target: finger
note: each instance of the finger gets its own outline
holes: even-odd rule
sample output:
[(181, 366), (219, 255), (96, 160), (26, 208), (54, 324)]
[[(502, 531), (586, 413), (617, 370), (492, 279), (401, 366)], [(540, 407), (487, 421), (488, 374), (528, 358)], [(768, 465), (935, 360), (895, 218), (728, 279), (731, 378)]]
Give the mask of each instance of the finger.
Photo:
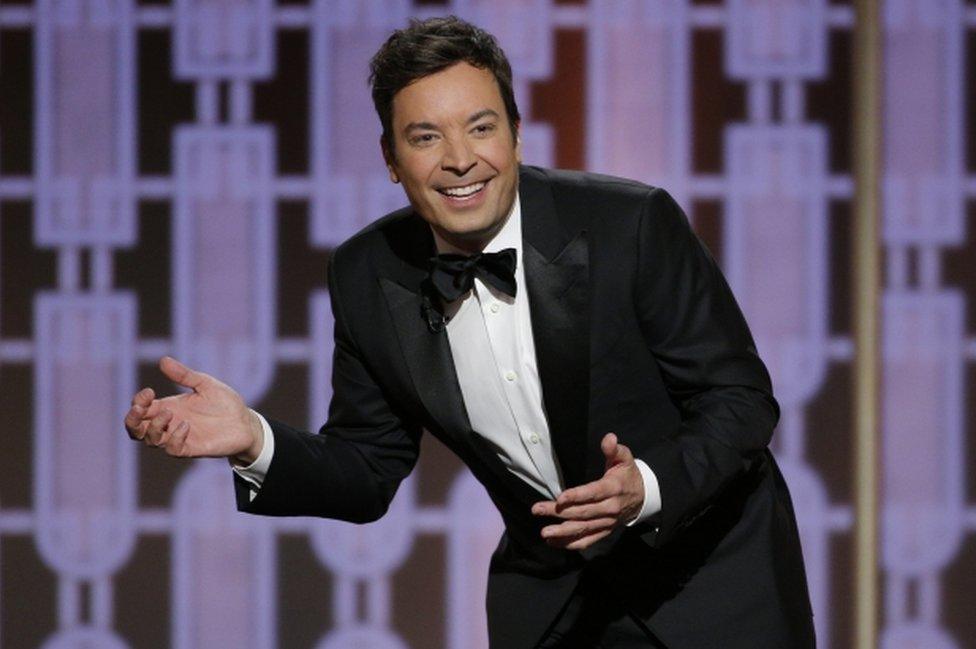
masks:
[(566, 490), (559, 495), (556, 501), (558, 510), (576, 504), (592, 503), (615, 496), (619, 494), (619, 487), (617, 481), (611, 478), (605, 477), (599, 480)]
[(172, 417), (164, 429), (155, 444), (158, 447), (166, 447), (169, 441), (172, 437), (178, 425), (182, 423), (182, 420), (178, 422), (174, 413)]
[(200, 387), (205, 381), (206, 376), (202, 372), (195, 371), (170, 356), (165, 356), (161, 358), (159, 365), (161, 371), (171, 380), (179, 385), (193, 389)]
[(613, 497), (590, 504), (575, 505), (560, 509), (555, 510), (550, 516), (565, 520), (591, 520), (608, 517), (618, 518), (621, 511), (620, 498)]
[(136, 441), (142, 441), (147, 434), (149, 423), (146, 419), (135, 425), (131, 425), (127, 422), (125, 426), (126, 430), (130, 437), (132, 439)]
[(590, 534), (595, 532), (613, 527), (617, 521), (612, 518), (603, 518), (590, 521), (567, 521), (559, 524), (546, 526), (541, 531), (541, 536), (545, 539), (562, 539), (567, 540), (577, 538), (583, 535)]
[(612, 530), (606, 530), (582, 537), (569, 543), (565, 547), (565, 549), (572, 550), (582, 550), (592, 545), (610, 534)]
[(135, 394), (132, 400), (132, 405), (137, 405), (145, 407), (148, 407), (155, 397), (154, 391), (148, 387), (141, 390)]
[(541, 531), (541, 536), (548, 541), (569, 543), (581, 537), (602, 531), (612, 529), (616, 523), (616, 519), (610, 518), (603, 518), (590, 521), (569, 521), (556, 525), (545, 526)]
[(165, 445), (165, 450), (170, 456), (177, 457), (184, 457), (186, 454), (186, 443), (190, 428), (188, 420), (183, 420), (175, 429)]
[(164, 406), (164, 401), (156, 399), (146, 408), (144, 413), (143, 418), (147, 419), (151, 419), (157, 416)]
[(132, 439), (141, 440), (144, 435), (148, 422), (144, 421), (145, 409), (141, 406), (133, 405), (125, 415), (124, 422), (127, 432)]
[(173, 413), (167, 409), (163, 409), (157, 416), (151, 419), (145, 436), (143, 441), (151, 446), (159, 446), (159, 442), (167, 426), (173, 417)]
[(555, 501), (540, 501), (532, 505), (531, 512), (537, 516), (557, 516), (556, 512), (557, 506)]

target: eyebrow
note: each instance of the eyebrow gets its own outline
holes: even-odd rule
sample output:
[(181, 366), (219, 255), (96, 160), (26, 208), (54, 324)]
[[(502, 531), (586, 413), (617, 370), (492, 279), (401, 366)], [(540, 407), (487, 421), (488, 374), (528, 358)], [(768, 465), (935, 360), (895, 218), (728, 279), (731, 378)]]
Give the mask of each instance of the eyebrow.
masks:
[(477, 112), (467, 119), (467, 123), (469, 125), (480, 120), (485, 117), (489, 117), (489, 116), (497, 118), (498, 117), (498, 113), (492, 109), (484, 109)]
[[(404, 133), (408, 134), (413, 131), (418, 130), (437, 130), (437, 126), (434, 123), (424, 121), (420, 122), (410, 122), (404, 129)], [(499, 117), (498, 113), (494, 109), (487, 108), (478, 111), (469, 117), (466, 122), (469, 125), (478, 121), (486, 117)]]

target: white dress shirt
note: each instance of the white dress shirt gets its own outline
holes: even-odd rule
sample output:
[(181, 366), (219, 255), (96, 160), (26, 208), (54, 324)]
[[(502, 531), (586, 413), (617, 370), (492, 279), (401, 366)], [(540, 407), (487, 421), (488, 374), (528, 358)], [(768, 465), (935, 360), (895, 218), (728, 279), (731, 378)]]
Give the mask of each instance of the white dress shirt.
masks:
[[(516, 272), (517, 296), (513, 298), (476, 279), (472, 291), (446, 306), (447, 332), (459, 385), (472, 429), (490, 443), (499, 459), (508, 470), (535, 489), (544, 499), (554, 499), (562, 492), (564, 484), (558, 461), (553, 448), (542, 399), (522, 258), (521, 212), (520, 201), (517, 197), (504, 226), (485, 247), (484, 252), (495, 252), (508, 248), (515, 249), (517, 257)], [(259, 415), (264, 431), (264, 447), (255, 462), (246, 467), (233, 466), (236, 472), (256, 487), (251, 493), (252, 500), (265, 476), (274, 451), (273, 434), (266, 420)], [(645, 520), (661, 509), (660, 491), (656, 476), (646, 463), (638, 459), (636, 463), (643, 480), (645, 497), (640, 513), (631, 524)], [(464, 254), (434, 232), (438, 252)]]

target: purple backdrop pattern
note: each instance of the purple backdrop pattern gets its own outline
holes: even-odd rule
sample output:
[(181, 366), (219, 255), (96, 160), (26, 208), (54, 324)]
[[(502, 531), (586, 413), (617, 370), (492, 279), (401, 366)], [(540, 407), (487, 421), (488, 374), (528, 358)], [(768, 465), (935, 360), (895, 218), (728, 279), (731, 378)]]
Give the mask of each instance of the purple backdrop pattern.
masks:
[[(846, 646), (835, 619), (848, 603), (835, 572), (853, 523), (849, 494), (833, 489), (822, 459), (847, 455), (846, 423), (811, 421), (810, 413), (836, 369), (852, 359), (851, 337), (830, 324), (839, 286), (831, 211), (851, 200), (853, 184), (829, 129), (810, 114), (812, 88), (831, 74), (831, 35), (849, 33), (855, 17), (849, 3), (824, 0), (588, 0), (321, 1), (276, 4), (269, 0), (38, 0), (33, 4), (0, 3), (0, 52), (27, 52), (28, 60), (0, 59), (0, 89), (12, 69), (29, 67), (30, 113), (28, 134), (0, 131), (0, 222), (32, 208), (31, 256), (52, 255), (50, 281), (29, 277), (0, 257), (0, 390), (29, 376), (26, 407), (0, 396), (6, 422), (26, 408), (31, 426), (4, 434), (26, 438), (27, 468), (0, 459), (4, 485), (28, 481), (29, 495), (0, 487), (0, 644), (62, 648), (146, 646), (120, 599), (122, 573), (135, 561), (152, 560), (138, 549), (149, 537), (166, 538), (165, 584), (141, 584), (148, 619), (158, 597), (169, 620), (158, 646), (189, 648), (288, 646), (282, 576), (287, 538), (303, 538), (332, 591), (306, 613), (330, 620), (311, 644), (318, 648), (486, 647), (483, 601), (487, 563), (502, 524), (483, 490), (465, 470), (451, 471), (440, 502), (422, 495), (425, 464), (402, 486), (388, 516), (369, 527), (306, 519), (260, 519), (235, 513), (227, 463), (213, 460), (190, 462), (163, 497), (145, 498), (143, 489), (168, 490), (139, 472), (150, 464), (173, 461), (141, 452), (121, 431), (121, 416), (154, 359), (167, 352), (220, 377), (257, 405), (287, 384), (281, 368), (300, 367), (307, 373), (290, 420), (315, 429), (325, 418), (330, 392), (332, 317), (323, 281), (301, 294), (285, 280), (284, 206), (298, 204), (307, 214), (304, 246), (321, 256), (368, 222), (403, 203), (402, 190), (388, 182), (377, 148), (379, 129), (364, 81), (366, 60), (390, 31), (412, 17), (454, 12), (495, 32), (513, 61), (526, 161), (547, 166), (557, 162), (555, 130), (533, 114), (533, 86), (555, 75), (554, 34), (560, 29), (585, 33), (584, 129), (579, 134), (586, 168), (663, 185), (685, 206), (720, 204), (719, 256), (772, 374), (783, 413), (774, 448), (795, 497), (821, 647)], [(943, 278), (945, 249), (966, 245), (966, 201), (976, 199), (976, 177), (966, 171), (965, 43), (976, 28), (976, 6), (959, 0), (887, 0), (885, 13), (886, 127), (883, 454), (884, 647), (974, 647), (946, 621), (955, 598), (976, 598), (976, 584), (961, 596), (946, 584), (947, 571), (972, 569), (976, 511), (967, 481), (967, 368), (976, 358), (967, 282)], [(694, 33), (722, 34), (721, 75), (744, 90), (744, 115), (722, 129), (720, 165), (704, 171), (695, 165)], [(192, 90), (188, 113), (166, 134), (168, 166), (140, 163), (153, 80), (142, 77), (148, 33), (168, 35), (171, 45), (158, 85)], [(280, 46), (285, 32), (306, 34), (304, 85), (304, 153), (282, 143), (289, 122), (261, 119), (270, 85), (294, 63)], [(410, 597), (439, 597), (427, 637), (401, 618), (395, 584), (422, 546), (440, 564)], [(12, 612), (45, 598), (3, 546), (29, 539), (53, 585), (50, 614), (31, 635)], [(167, 273), (164, 298), (129, 288), (128, 274)], [(304, 304), (306, 323), (284, 332), (278, 315), (283, 302)], [(167, 209), (168, 236), (146, 228), (153, 204)], [(30, 299), (31, 324), (20, 329), (15, 323), (19, 293)], [(31, 143), (20, 168), (10, 150), (26, 137)]]

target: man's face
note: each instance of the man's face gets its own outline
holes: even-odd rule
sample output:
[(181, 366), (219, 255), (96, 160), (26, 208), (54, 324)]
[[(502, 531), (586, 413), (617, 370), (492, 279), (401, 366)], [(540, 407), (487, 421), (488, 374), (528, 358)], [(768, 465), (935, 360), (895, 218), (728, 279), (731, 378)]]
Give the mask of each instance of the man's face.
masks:
[(515, 199), (518, 180), (518, 165), (521, 160), (520, 145), (513, 136), (497, 82), (490, 72), (462, 62), (418, 80), (395, 93), (392, 106), (392, 134), (395, 152), (383, 150), (392, 180), (401, 182), (413, 208), (449, 243), (471, 252), (479, 251), (503, 225)]

